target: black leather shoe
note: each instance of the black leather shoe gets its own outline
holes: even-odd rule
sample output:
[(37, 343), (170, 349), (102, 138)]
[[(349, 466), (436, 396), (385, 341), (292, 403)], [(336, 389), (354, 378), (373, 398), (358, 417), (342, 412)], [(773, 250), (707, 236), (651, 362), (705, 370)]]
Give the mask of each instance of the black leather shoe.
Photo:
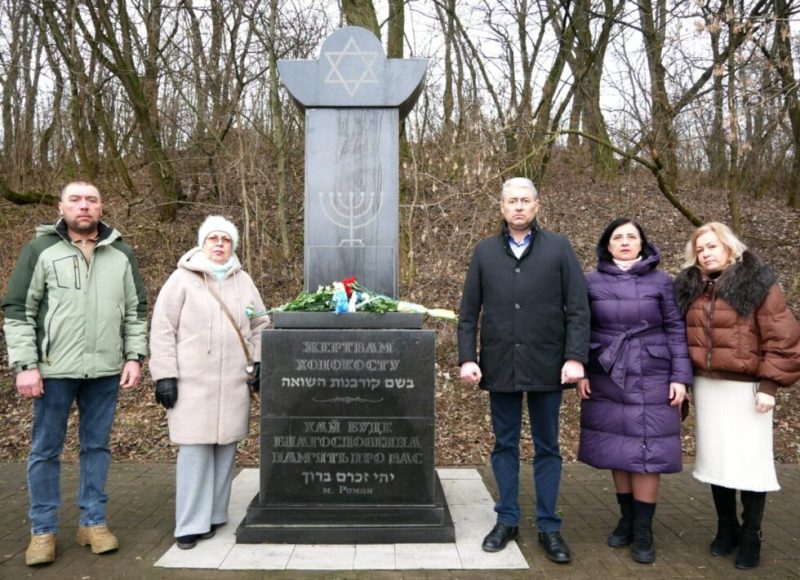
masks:
[(547, 558), (556, 563), (569, 563), (571, 560), (571, 555), (568, 547), (558, 530), (552, 532), (540, 532), (538, 535), (539, 544), (544, 548)]
[(482, 545), (482, 549), (487, 552), (497, 552), (503, 550), (506, 546), (508, 542), (517, 538), (519, 533), (519, 528), (516, 526), (507, 526), (503, 524), (497, 523), (485, 538)]
[(177, 547), (182, 550), (187, 550), (192, 549), (196, 546), (199, 535), (195, 534), (190, 534), (192, 535), (188, 535), (177, 537), (176, 538)]
[(176, 541), (178, 549), (186, 550), (193, 549), (196, 545), (198, 540), (203, 540), (213, 538), (216, 532), (215, 525), (212, 524), (210, 531), (203, 534), (194, 534), (176, 537)]

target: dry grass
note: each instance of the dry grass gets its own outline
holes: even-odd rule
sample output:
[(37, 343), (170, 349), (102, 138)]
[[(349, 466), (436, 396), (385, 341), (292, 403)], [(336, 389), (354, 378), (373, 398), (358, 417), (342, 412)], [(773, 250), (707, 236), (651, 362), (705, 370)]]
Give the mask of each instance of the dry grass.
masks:
[[(401, 224), (411, 222), (413, 234), (404, 245), (401, 297), (431, 306), (458, 309), (465, 270), (475, 242), (498, 231), (500, 216), (495, 199), (498, 179), (489, 179), (478, 169), (467, 175), (449, 176), (432, 162), (403, 177), (409, 200), (416, 200), (412, 213), (406, 205), (402, 210)], [(542, 220), (546, 227), (569, 236), (587, 272), (594, 266), (594, 246), (604, 226), (613, 218), (624, 214), (641, 222), (664, 256), (663, 267), (673, 275), (679, 270), (683, 245), (693, 228), (658, 192), (649, 174), (633, 173), (622, 175), (612, 182), (598, 183), (591, 167), (573, 159), (553, 162), (542, 188)], [(457, 381), (455, 327), (441, 323), (429, 323), (437, 330), (436, 461), (438, 465), (485, 464), (493, 443), (486, 394)], [(206, 213), (224, 213), (241, 222), (241, 209), (235, 200), (197, 198), (180, 212), (178, 223), (157, 224), (153, 202), (144, 199), (132, 206), (119, 196), (106, 195), (108, 222), (118, 227), (136, 250), (152, 304), (160, 286), (175, 267), (178, 257), (195, 243), (196, 227)], [(767, 198), (743, 200), (744, 241), (776, 269), (795, 314), (800, 313), (800, 251), (800, 211), (788, 209), (781, 200)], [(294, 184), (291, 230), (293, 249), (291, 260), (281, 259), (274, 221), (274, 206), (261, 201), (261, 216), (252, 226), (253, 249), (250, 269), (267, 305), (278, 305), (293, 297), (302, 287), (302, 186)], [(175, 453), (168, 440), (164, 410), (155, 404), (149, 378), (139, 390), (122, 393), (112, 443), (116, 460), (147, 461), (171, 461)], [(17, 397), (6, 362), (5, 345), (0, 343), (0, 413), (5, 419), (0, 426), (0, 452), (4, 461), (23, 460), (29, 447), (31, 404)], [(19, 208), (0, 201), (0, 224), (5, 232), (6, 250), (0, 257), (0, 283), (4, 286), (23, 243), (31, 237), (35, 224), (52, 220), (54, 208)], [(775, 420), (775, 452), (777, 461), (792, 463), (800, 462), (800, 435), (797, 430), (800, 407), (795, 388), (780, 393)], [(723, 192), (699, 189), (682, 196), (706, 220), (730, 221)], [(565, 394), (562, 425), (562, 450), (566, 461), (576, 459), (579, 407), (574, 392)], [(258, 409), (254, 403), (251, 436), (241, 443), (240, 461), (244, 464), (258, 463)], [(690, 416), (685, 425), (684, 450), (691, 457), (694, 447)], [(68, 457), (76, 456), (76, 432), (71, 428), (65, 452)], [(523, 459), (532, 457), (530, 435), (523, 439)], [(462, 160), (462, 167), (476, 167)]]

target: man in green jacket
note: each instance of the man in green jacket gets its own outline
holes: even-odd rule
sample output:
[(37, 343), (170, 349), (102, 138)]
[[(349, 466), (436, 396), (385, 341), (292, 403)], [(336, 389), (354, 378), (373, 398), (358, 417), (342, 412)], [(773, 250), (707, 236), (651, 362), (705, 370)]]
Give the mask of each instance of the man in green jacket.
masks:
[(147, 307), (145, 289), (131, 248), (123, 242), (119, 232), (101, 222), (102, 202), (98, 189), (88, 182), (71, 182), (62, 190), (59, 205), (60, 218), (55, 226), (45, 225), (37, 228), (37, 237), (25, 245), (13, 271), (2, 304), (9, 363), (16, 373), (16, 387), (21, 397), (34, 399), (32, 442), (28, 463), (31, 539), (25, 558), (28, 565), (46, 564), (55, 560), (60, 500), (60, 462), (71, 406), (75, 400), (79, 411), (80, 469), (78, 500), (80, 515), (77, 543), (90, 546), (94, 554), (117, 550), (118, 540), (107, 528), (105, 484), (111, 460), (109, 441), (120, 388), (134, 388), (139, 384), (142, 360), (147, 353), (146, 324)]

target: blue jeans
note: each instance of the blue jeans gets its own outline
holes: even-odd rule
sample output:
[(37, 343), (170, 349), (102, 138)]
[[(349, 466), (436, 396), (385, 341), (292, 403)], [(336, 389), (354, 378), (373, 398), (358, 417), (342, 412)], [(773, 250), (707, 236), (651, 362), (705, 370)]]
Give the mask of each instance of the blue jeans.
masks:
[[(561, 526), (561, 519), (555, 512), (560, 483), (562, 463), (558, 440), (559, 428), (559, 416), (562, 394), (561, 390), (550, 392), (526, 392), (534, 449), (533, 472), (536, 496), (536, 521), (539, 532), (559, 531)], [(519, 502), (519, 475), (520, 471), (519, 448), (522, 414), (522, 392), (508, 393), (490, 392), (490, 404), (495, 443), (491, 456), (492, 469), (498, 487), (499, 497), (495, 507), (497, 522), (509, 526), (518, 526), (521, 518)]]
[(58, 511), (61, 503), (60, 488), (60, 458), (63, 448), (71, 406), (75, 400), (79, 411), (80, 471), (78, 498), (81, 526), (92, 526), (106, 523), (106, 498), (105, 485), (111, 460), (109, 442), (118, 396), (120, 375), (91, 379), (44, 379), (44, 396), (34, 400), (34, 412), (31, 450), (28, 461), (28, 479), (30, 506), (31, 534), (57, 533), (58, 529)]

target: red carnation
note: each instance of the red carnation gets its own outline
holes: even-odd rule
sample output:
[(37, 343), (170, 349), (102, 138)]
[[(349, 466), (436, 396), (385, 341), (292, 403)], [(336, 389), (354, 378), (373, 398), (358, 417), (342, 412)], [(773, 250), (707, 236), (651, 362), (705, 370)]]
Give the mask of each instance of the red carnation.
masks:
[(358, 282), (356, 276), (351, 276), (343, 279), (342, 282), (348, 297), (349, 298), (352, 294), (351, 284)]

